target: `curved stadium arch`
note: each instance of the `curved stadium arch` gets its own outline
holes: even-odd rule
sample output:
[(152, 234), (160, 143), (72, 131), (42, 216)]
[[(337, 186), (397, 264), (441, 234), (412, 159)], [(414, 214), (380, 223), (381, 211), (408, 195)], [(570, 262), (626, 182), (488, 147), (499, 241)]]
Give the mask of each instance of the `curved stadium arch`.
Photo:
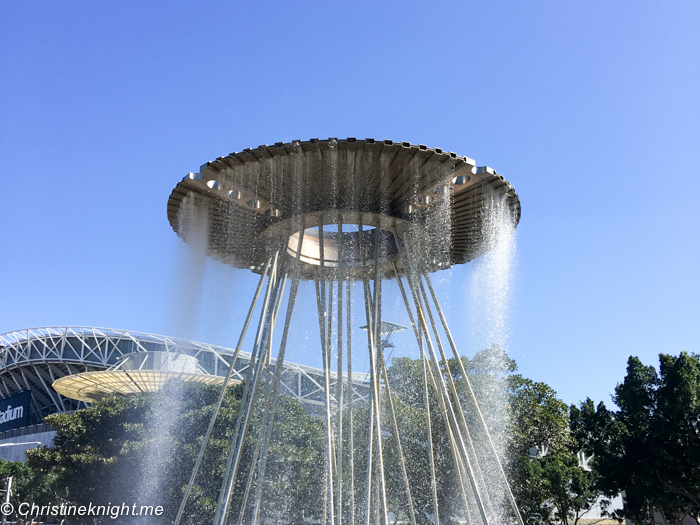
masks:
[[(206, 375), (226, 376), (234, 351), (228, 348), (166, 336), (109, 328), (67, 326), (30, 328), (0, 334), (0, 400), (27, 390), (32, 392), (28, 419), (26, 427), (0, 432), (0, 445), (12, 439), (24, 436), (28, 442), (32, 436), (48, 433), (53, 437), (50, 427), (43, 424), (43, 418), (54, 413), (68, 413), (87, 407), (88, 403), (63, 396), (51, 386), (55, 381), (67, 376), (112, 369), (117, 366), (123, 356), (134, 353), (160, 351), (189, 355), (197, 359), (198, 364)], [(285, 362), (281, 384), (285, 394), (300, 401), (308, 412), (315, 413), (323, 408), (325, 400), (323, 393), (323, 371), (302, 365)], [(251, 357), (249, 353), (240, 352), (232, 378), (240, 381), (246, 379)], [(353, 374), (353, 385), (357, 385), (355, 403), (362, 404), (367, 400), (366, 378), (364, 374)], [(6, 448), (0, 448), (0, 458), (7, 459)], [(49, 438), (45, 436), (37, 441), (43, 443)], [(337, 382), (337, 377), (332, 375), (331, 382)]]

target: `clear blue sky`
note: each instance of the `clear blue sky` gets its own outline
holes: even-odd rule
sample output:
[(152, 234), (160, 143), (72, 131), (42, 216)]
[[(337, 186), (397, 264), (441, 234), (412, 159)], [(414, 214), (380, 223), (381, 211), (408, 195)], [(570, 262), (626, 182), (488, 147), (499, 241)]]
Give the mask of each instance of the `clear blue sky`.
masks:
[[(518, 253), (508, 347), (524, 375), (548, 383), (569, 403), (588, 397), (607, 401), (631, 354), (656, 365), (658, 353), (700, 352), (700, 5), (697, 1), (365, 2), (261, 2), (51, 1), (5, 0), (0, 3), (0, 225), (0, 332), (35, 326), (93, 325), (167, 334), (170, 329), (178, 242), (166, 219), (166, 199), (178, 180), (207, 160), (261, 144), (316, 137), (369, 137), (421, 143), (466, 155), (505, 174), (519, 192), (524, 212), (518, 230)], [(201, 331), (195, 336), (234, 345), (232, 332)], [(234, 284), (245, 299), (248, 280), (236, 274)]]

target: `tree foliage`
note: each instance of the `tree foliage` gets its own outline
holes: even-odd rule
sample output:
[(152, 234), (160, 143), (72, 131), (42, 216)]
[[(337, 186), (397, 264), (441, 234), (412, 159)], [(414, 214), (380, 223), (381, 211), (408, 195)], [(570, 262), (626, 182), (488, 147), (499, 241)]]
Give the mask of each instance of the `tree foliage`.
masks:
[(653, 511), (660, 512), (669, 523), (681, 523), (686, 514), (697, 518), (700, 513), (700, 357), (683, 352), (678, 357), (661, 354), (659, 373), (651, 366), (646, 366), (636, 357), (629, 357), (626, 377), (616, 388), (613, 400), (620, 410), (610, 412), (602, 402), (596, 408), (590, 399), (583, 402), (579, 408), (572, 409), (572, 427), (577, 438), (589, 453), (595, 454), (594, 467), (601, 479), (600, 483), (610, 493), (624, 491), (626, 496), (622, 514), (638, 523), (653, 523)]
[(582, 467), (578, 458), (579, 444), (569, 429), (569, 407), (556, 397), (556, 393), (547, 385), (515, 375), (510, 378), (511, 408), (510, 454), (513, 489), (523, 517), (527, 523), (552, 523), (575, 524), (589, 513), (596, 504), (605, 512), (610, 503), (599, 484), (597, 474)]
[[(11, 494), (10, 502), (14, 509), (18, 509), (21, 502), (32, 502), (39, 506), (51, 504), (55, 500), (52, 488), (52, 477), (32, 468), (27, 464), (19, 461), (11, 462), (0, 459), (0, 482), (2, 482), (2, 489), (5, 490), (7, 478), (12, 477)], [(14, 517), (22, 523), (27, 521), (20, 515)]]
[[(130, 504), (163, 506), (165, 510), (161, 522), (171, 523), (178, 508), (218, 394), (218, 388), (200, 384), (172, 382), (157, 394), (142, 394), (125, 398), (108, 398), (73, 414), (55, 414), (45, 420), (58, 430), (52, 446), (35, 449), (27, 453), (29, 467), (52, 476), (52, 490), (62, 501), (80, 505)], [(269, 451), (263, 492), (266, 504), (262, 515), (278, 523), (300, 522), (302, 509), (320, 514), (321, 509), (314, 507), (323, 486), (323, 427), (321, 421), (306, 414), (298, 403), (282, 396), (276, 409), (276, 421)], [(224, 466), (238, 411), (242, 389), (240, 384), (228, 390), (187, 506), (183, 523), (211, 523), (223, 476)], [(254, 448), (259, 440), (259, 421), (253, 421), (245, 443), (241, 472), (249, 472)], [(233, 495), (232, 509), (239, 508), (246, 487), (240, 478)], [(94, 521), (110, 521), (109, 516)]]
[[(581, 467), (577, 455), (578, 445), (569, 428), (569, 407), (556, 397), (556, 393), (547, 384), (534, 382), (514, 373), (516, 365), (500, 348), (494, 346), (476, 354), (471, 360), (462, 356), (462, 362), (494, 440), (504, 439), (505, 447), (496, 447), (505, 453), (504, 461), (520, 510), (527, 523), (576, 523), (598, 503), (604, 511), (609, 501), (605, 499), (596, 474)], [(405, 449), (410, 454), (409, 477), (415, 494), (414, 503), (424, 517), (432, 513), (425, 435), (424, 398), (420, 387), (422, 383), (421, 360), (393, 359), (388, 371)], [(445, 423), (434, 388), (430, 386), (428, 390), (431, 414), (441, 520), (455, 520), (464, 512)], [(479, 415), (466, 395), (465, 380), (456, 361), (440, 362), (440, 372), (446, 379), (449, 372), (455, 382), (473, 439), (482, 450), (490, 449), (483, 434)], [(397, 494), (403, 494), (398, 463), (395, 462), (393, 441), (388, 439), (384, 450), (388, 451), (389, 479)], [(496, 434), (504, 418), (504, 412), (510, 412), (509, 427)], [(494, 469), (496, 465), (487, 465), (488, 457), (479, 457), (483, 467)]]
[[(422, 361), (404, 357), (392, 359), (387, 371), (409, 482), (416, 518), (419, 523), (431, 523), (433, 508), (429, 445), (428, 447), (425, 395)], [(456, 523), (464, 519), (465, 509), (457, 471), (450, 443), (448, 428), (435, 388), (439, 383), (440, 376), (449, 384), (450, 377), (454, 382), (471, 432), (471, 437), (481, 451), (488, 447), (479, 417), (466, 393), (465, 380), (455, 359), (440, 363), (437, 370), (433, 371), (437, 385), (428, 377), (428, 403), (430, 407), (431, 431), (440, 521), (444, 523)], [(504, 388), (506, 375), (516, 367), (500, 348), (493, 347), (477, 353), (471, 360), (462, 356), (462, 363), (469, 377), (485, 419), (503, 419), (502, 409), (507, 409)], [(407, 500), (395, 435), (391, 421), (386, 390), (382, 387), (382, 424), (384, 459), (389, 505), (400, 520), (408, 521)], [(355, 462), (357, 480), (366, 476), (366, 448), (369, 410), (368, 406), (355, 411), (356, 437)], [(480, 456), (481, 466), (495, 471), (497, 467), (490, 457)]]
[[(673, 524), (679, 524), (686, 515), (697, 516), (700, 511), (700, 357), (683, 353), (676, 357), (661, 354), (659, 372), (631, 357), (625, 379), (615, 390), (616, 412), (589, 400), (568, 408), (550, 387), (515, 374), (516, 366), (498, 347), (492, 347), (462, 362), (480, 405), (480, 414), (473, 408), (458, 361), (441, 362), (436, 376), (454, 382), (477, 448), (486, 444), (479, 419), (483, 416), (494, 431), (507, 411), (508, 430), (493, 435), (497, 448), (505, 447), (507, 473), (522, 514), (527, 524), (546, 523), (576, 524), (597, 503), (604, 511), (610, 497), (624, 490), (626, 497), (623, 515), (641, 524), (647, 523), (654, 509)], [(160, 393), (106, 399), (83, 411), (49, 416), (46, 421), (58, 430), (52, 446), (28, 451), (28, 464), (0, 462), (0, 476), (14, 476), (15, 497), (40, 503), (105, 504), (133, 503), (164, 506), (163, 523), (173, 521), (218, 395), (218, 389), (199, 384), (171, 382)], [(298, 523), (324, 514), (325, 467), (325, 429), (323, 419), (308, 415), (297, 401), (281, 396), (278, 402), (263, 486), (263, 517), (278, 523)], [(433, 510), (422, 361), (395, 357), (387, 370), (394, 410), (417, 520), (427, 525)], [(184, 524), (212, 522), (243, 388), (239, 385), (228, 390), (186, 509)], [(454, 523), (465, 514), (445, 419), (432, 381), (428, 378), (428, 398), (441, 522)], [(382, 385), (382, 435), (388, 504), (399, 520), (408, 521), (408, 509), (398, 444), (390, 415), (387, 390)], [(367, 403), (353, 408), (355, 513), (363, 519), (368, 458), (370, 407)], [(237, 519), (260, 434), (262, 410), (261, 399), (253, 413), (232, 501), (231, 519)], [(349, 430), (350, 413), (346, 409), (343, 421), (343, 514), (350, 515)], [(581, 467), (576, 454), (581, 451), (593, 457), (592, 470)], [(486, 468), (488, 459), (479, 455)], [(375, 503), (369, 511), (376, 516)]]

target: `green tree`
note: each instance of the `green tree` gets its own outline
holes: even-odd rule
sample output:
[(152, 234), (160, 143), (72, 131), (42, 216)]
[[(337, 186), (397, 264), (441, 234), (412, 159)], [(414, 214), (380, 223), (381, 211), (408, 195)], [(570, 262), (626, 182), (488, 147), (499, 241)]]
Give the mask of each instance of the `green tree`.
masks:
[(577, 410), (572, 412), (572, 426), (577, 437), (587, 452), (596, 455), (592, 464), (600, 478), (600, 483), (609, 493), (624, 491), (626, 496), (622, 515), (640, 523), (653, 523), (655, 510), (663, 515), (669, 523), (679, 524), (687, 514), (697, 518), (700, 513), (700, 357), (683, 352), (678, 357), (661, 354), (659, 373), (651, 366), (646, 366), (636, 357), (629, 357), (626, 377), (616, 388), (613, 400), (619, 408), (617, 412), (609, 411), (602, 402), (596, 408), (589, 398)]
[[(419, 523), (430, 523), (428, 516), (433, 514), (433, 506), (426, 419), (421, 361), (408, 358), (393, 358), (387, 370), (402, 448), (405, 457), (414, 508)], [(428, 393), (431, 410), (431, 431), (437, 486), (438, 502), (441, 520), (447, 523), (456, 522), (457, 516), (463, 514), (462, 505), (446, 428), (434, 389), (430, 385)], [(383, 446), (385, 453), (385, 468), (388, 491), (393, 497), (392, 506), (403, 520), (408, 518), (407, 501), (395, 435), (391, 426), (386, 392), (383, 392), (382, 415)], [(368, 428), (368, 424), (363, 422), (361, 428)]]
[(566, 405), (556, 398), (556, 394), (547, 384), (535, 382), (520, 375), (513, 375), (509, 382), (511, 412), (509, 453), (511, 485), (523, 519), (529, 524), (548, 522), (552, 520), (554, 511), (551, 483), (547, 481), (547, 462), (538, 460), (539, 456), (546, 456), (551, 453), (558, 457), (566, 452), (571, 443), (571, 438), (568, 432), (567, 409)]
[[(579, 466), (577, 444), (569, 429), (569, 407), (556, 397), (556, 393), (547, 384), (535, 382), (513, 373), (518, 367), (497, 345), (476, 354), (472, 359), (461, 358), (483, 414), (495, 440), (504, 439), (506, 451), (504, 458), (512, 487), (524, 518), (529, 523), (553, 522), (576, 523), (598, 502), (604, 507), (607, 502), (597, 484), (596, 474)], [(423, 517), (432, 513), (425, 434), (424, 399), (421, 360), (393, 359), (388, 372), (401, 432), (404, 453), (411, 458), (408, 469), (414, 504)], [(428, 392), (431, 411), (435, 461), (438, 480), (438, 499), (442, 520), (455, 520), (464, 512), (446, 427), (434, 390), (431, 385)], [(440, 373), (448, 380), (448, 372), (457, 387), (471, 435), (479, 450), (490, 450), (480, 419), (469, 397), (459, 365), (455, 359), (440, 363)], [(388, 480), (395, 494), (403, 494), (403, 487), (393, 439), (386, 438), (384, 448), (387, 452)], [(498, 468), (488, 464), (490, 454), (479, 454), (482, 468)], [(509, 419), (509, 427), (500, 431), (499, 426)], [(503, 413), (510, 412), (510, 419)]]
[[(217, 387), (172, 381), (158, 393), (106, 399), (76, 413), (51, 415), (45, 420), (57, 429), (54, 446), (31, 450), (27, 455), (29, 467), (53, 476), (52, 491), (62, 501), (82, 505), (121, 502), (163, 506), (165, 510), (161, 523), (171, 523), (179, 505), (219, 392)], [(322, 510), (317, 495), (323, 491), (323, 427), (321, 419), (310, 417), (296, 401), (281, 396), (275, 414), (275, 424), (268, 456), (263, 493), (265, 504), (262, 516), (278, 523), (299, 523), (303, 509), (319, 515)], [(238, 412), (242, 388), (238, 385), (228, 390), (187, 507), (184, 523), (211, 523), (223, 475), (224, 465)], [(260, 409), (255, 414), (245, 444), (240, 473), (251, 471), (253, 452), (259, 440), (260, 414)], [(242, 501), (246, 477), (240, 474), (233, 496), (231, 516), (236, 518)], [(105, 517), (94, 522), (108, 522), (111, 518)]]
[[(407, 468), (413, 501), (418, 520), (428, 523), (428, 516), (433, 514), (433, 507), (425, 410), (425, 398), (421, 361), (408, 358), (394, 358), (387, 370), (398, 421), (403, 450), (408, 462)], [(462, 363), (478, 400), (481, 413), (486, 420), (498, 448), (506, 429), (498, 428), (506, 419), (503, 414), (508, 410), (507, 377), (517, 366), (497, 345), (477, 353), (473, 358), (461, 357)], [(433, 450), (437, 482), (438, 503), (441, 521), (450, 523), (464, 517), (464, 506), (445, 419), (432, 382), (428, 378), (428, 400), (430, 407)], [(454, 359), (440, 362), (436, 380), (441, 375), (449, 386), (449, 380), (454, 381), (472, 439), (476, 445), (481, 468), (498, 476), (498, 468), (490, 452), (490, 445), (484, 432), (481, 420), (468, 393), (459, 363)], [(393, 494), (401, 495), (395, 502), (394, 508), (405, 509), (404, 487), (393, 433), (388, 424), (388, 412), (382, 430), (390, 434), (385, 439), (387, 484), (391, 486)], [(506, 509), (509, 503), (503, 502)]]
[[(407, 468), (412, 498), (417, 520), (421, 523), (431, 523), (429, 518), (433, 513), (433, 506), (425, 409), (425, 394), (423, 384), (422, 361), (404, 357), (392, 359), (387, 371), (404, 455), (407, 461)], [(432, 381), (428, 378), (428, 401), (431, 412), (431, 433), (437, 484), (438, 503), (441, 523), (457, 523), (464, 515), (464, 507), (446, 423)], [(514, 363), (496, 346), (475, 354), (473, 359), (461, 358), (479, 400), (483, 415), (487, 420), (496, 418), (498, 409), (508, 407), (499, 402), (497, 391), (506, 400), (503, 390), (506, 375), (514, 368)], [(383, 388), (382, 401), (383, 448), (385, 453), (385, 468), (388, 492), (391, 496), (390, 506), (403, 521), (408, 518), (404, 484), (395, 437), (391, 423), (386, 394)], [(466, 394), (464, 380), (456, 359), (439, 363), (436, 379), (442, 375), (446, 382), (451, 378), (455, 383), (473, 439), (482, 450), (487, 446), (478, 414), (470, 408), (473, 404)], [(366, 475), (366, 451), (363, 444), (366, 440), (366, 434), (362, 434), (360, 449), (356, 448), (355, 464), (361, 463), (355, 477)], [(368, 426), (368, 407), (357, 412), (356, 421), (362, 421), (356, 427), (362, 433)], [(486, 465), (491, 458), (481, 456), (482, 467), (498, 468), (495, 464)]]
[[(0, 460), (0, 482), (4, 491), (5, 487), (5, 482), (7, 478), (12, 477), (11, 494), (10, 502), (17, 511), (21, 502), (26, 502), (34, 503), (41, 506), (50, 504), (55, 501), (52, 490), (51, 477), (30, 467), (29, 465), (21, 461), (11, 462)], [(20, 514), (15, 514), (12, 518), (17, 519), (21, 522), (25, 521)]]
[(605, 515), (610, 504), (605, 492), (599, 484), (597, 474), (580, 466), (578, 456), (580, 446), (569, 427), (569, 407), (556, 397), (556, 393), (547, 384), (534, 382), (519, 375), (510, 377), (511, 407), (511, 431), (510, 451), (513, 488), (524, 520), (528, 523), (546, 523), (559, 522), (565, 525), (578, 523), (597, 503)]

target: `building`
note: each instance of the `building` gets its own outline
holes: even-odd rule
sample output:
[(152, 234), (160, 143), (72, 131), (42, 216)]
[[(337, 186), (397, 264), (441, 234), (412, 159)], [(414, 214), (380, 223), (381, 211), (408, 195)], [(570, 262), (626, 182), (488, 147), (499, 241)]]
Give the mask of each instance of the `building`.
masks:
[[(11, 461), (24, 460), (24, 451), (38, 446), (50, 444), (55, 434), (54, 430), (43, 422), (44, 417), (56, 413), (71, 413), (89, 406), (89, 401), (116, 394), (121, 395), (157, 389), (166, 380), (173, 377), (221, 384), (229, 369), (234, 353), (233, 349), (164, 336), (121, 330), (87, 327), (47, 327), (18, 330), (0, 335), (0, 458)], [(285, 361), (281, 379), (281, 393), (298, 400), (310, 414), (325, 412), (324, 377), (321, 370)], [(354, 402), (363, 405), (369, 394), (366, 374), (353, 374)], [(231, 380), (242, 381), (247, 377), (251, 357), (250, 353), (240, 352)], [(338, 380), (332, 373), (331, 385)]]

